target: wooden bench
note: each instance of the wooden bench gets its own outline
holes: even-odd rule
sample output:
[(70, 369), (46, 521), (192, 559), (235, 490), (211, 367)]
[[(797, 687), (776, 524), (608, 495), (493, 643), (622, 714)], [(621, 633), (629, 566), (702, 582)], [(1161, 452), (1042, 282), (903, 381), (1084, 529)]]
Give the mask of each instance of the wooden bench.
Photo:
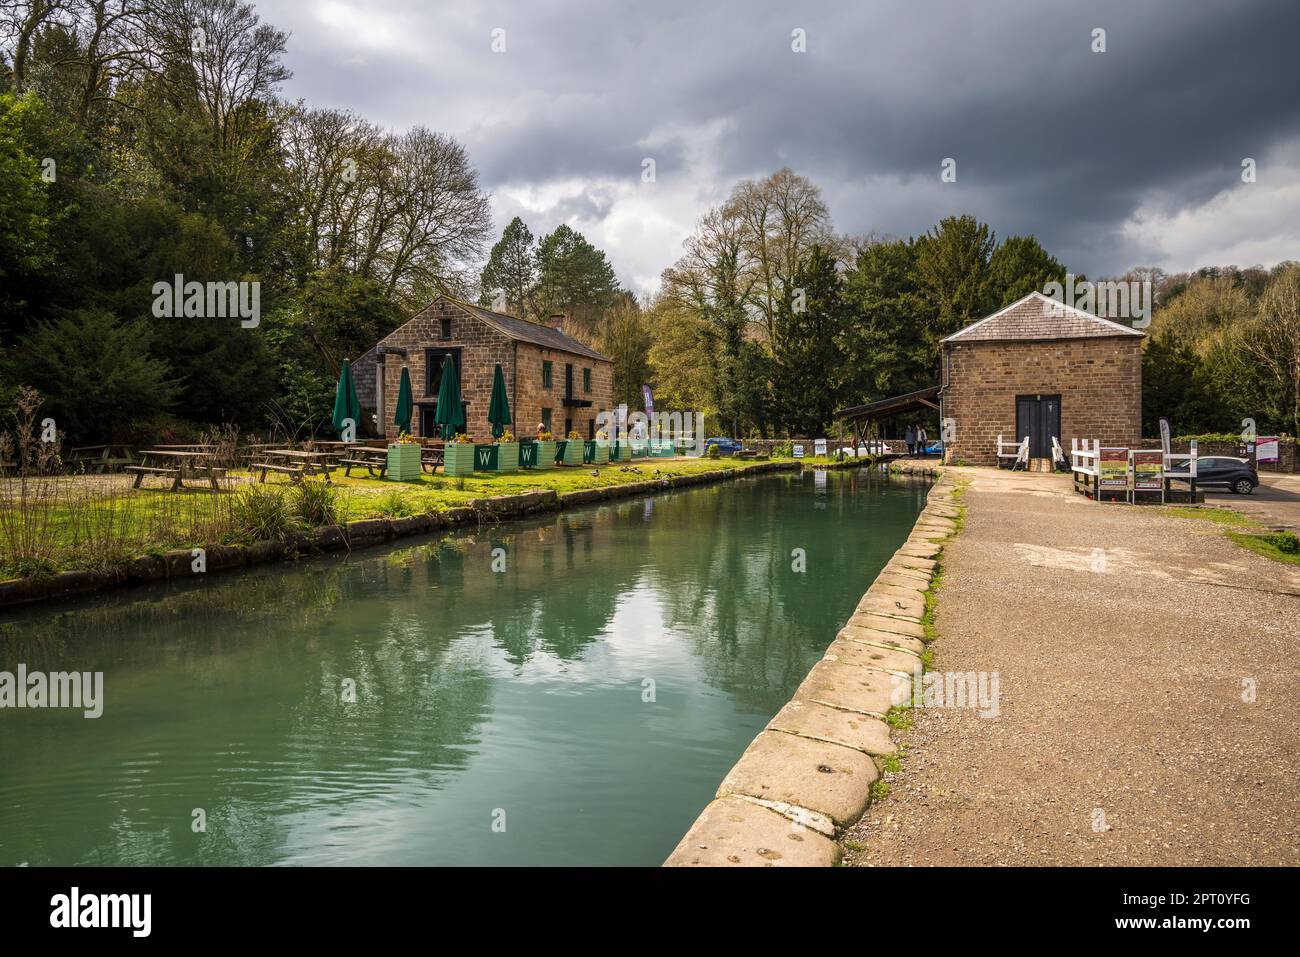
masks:
[(330, 477), (332, 470), (331, 466), (302, 463), (287, 464), (267, 463), (252, 463), (249, 470), (260, 471), (259, 483), (265, 483), (267, 472), (275, 472), (289, 475), (291, 480), (295, 482), (301, 481), (306, 476), (316, 474), (322, 474), (326, 482), (332, 481)]
[(435, 472), (438, 467), (443, 465), (444, 461), (444, 449), (440, 447), (436, 448), (426, 448), (422, 450), (421, 459), (421, 468), (431, 473)]
[(172, 492), (181, 488), (182, 478), (180, 468), (172, 467), (142, 466), (126, 466), (124, 471), (135, 473), (135, 478), (131, 488), (140, 488), (144, 475), (169, 475), (174, 477), (171, 488)]
[(105, 445), (101, 446), (78, 447), (72, 449), (67, 460), (69, 465), (81, 466), (88, 472), (95, 470), (102, 474), (118, 466), (133, 465), (137, 460), (128, 447), (120, 445)]
[[(337, 464), (344, 467), (345, 477), (350, 477), (351, 467), (365, 467), (370, 476), (385, 477), (387, 466), (387, 453), (384, 449), (381, 455), (367, 455), (363, 453), (359, 453), (353, 457), (340, 459)], [(374, 450), (378, 453), (382, 450)]]

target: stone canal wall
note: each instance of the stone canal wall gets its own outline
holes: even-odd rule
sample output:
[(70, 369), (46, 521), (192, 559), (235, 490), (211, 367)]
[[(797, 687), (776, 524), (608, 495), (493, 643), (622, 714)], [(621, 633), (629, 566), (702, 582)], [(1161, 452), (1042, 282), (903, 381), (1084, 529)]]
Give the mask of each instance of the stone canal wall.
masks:
[(393, 539), (476, 523), (511, 521), (540, 513), (561, 511), (606, 501), (719, 482), (743, 476), (803, 469), (800, 461), (782, 460), (564, 493), (542, 490), (470, 500), (468, 505), (408, 517), (367, 519), (292, 533), (281, 540), (242, 545), (210, 544), (203, 549), (203, 571), (195, 571), (195, 555), (192, 549), (175, 549), (156, 556), (145, 556), (108, 570), (73, 570), (49, 576), (0, 581), (0, 607), (37, 601), (67, 598), (107, 588), (197, 576), (323, 552), (361, 548)]
[[(715, 795), (666, 861), (666, 866), (833, 866), (840, 861), (836, 835), (861, 817), (870, 802), (883, 765), (896, 751), (887, 721), (897, 680), (924, 666), (926, 595), (937, 569), (943, 541), (957, 530), (960, 508), (954, 500), (955, 480), (941, 473), (912, 532), (870, 586), (851, 617), (787, 703), (752, 742), (725, 777)], [(930, 475), (932, 467), (898, 462), (893, 471)]]

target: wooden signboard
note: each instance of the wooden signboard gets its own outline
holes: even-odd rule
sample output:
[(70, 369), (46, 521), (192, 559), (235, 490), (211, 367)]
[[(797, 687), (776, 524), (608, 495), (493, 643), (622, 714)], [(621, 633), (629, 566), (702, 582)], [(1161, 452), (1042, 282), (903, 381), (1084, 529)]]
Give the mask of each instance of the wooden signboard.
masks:
[(1134, 450), (1131, 455), (1133, 466), (1134, 482), (1133, 487), (1135, 492), (1160, 492), (1163, 498), (1164, 485), (1163, 478), (1163, 463), (1164, 453), (1160, 450)]
[(1129, 493), (1129, 450), (1125, 448), (1103, 448), (1099, 450), (1098, 465), (1098, 493)]

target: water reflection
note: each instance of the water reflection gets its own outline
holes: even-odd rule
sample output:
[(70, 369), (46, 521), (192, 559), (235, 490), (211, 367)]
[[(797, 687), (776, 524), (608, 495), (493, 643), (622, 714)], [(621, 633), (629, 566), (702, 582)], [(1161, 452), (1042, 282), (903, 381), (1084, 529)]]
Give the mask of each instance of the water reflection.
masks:
[[(790, 694), (854, 606), (866, 583), (908, 533), (926, 487), (887, 482), (868, 472), (745, 480), (510, 525), (485, 527), (377, 550), (149, 588), (57, 609), (34, 609), (0, 623), (0, 668), (105, 671), (105, 716), (94, 722), (61, 712), (0, 712), (0, 863), (655, 863), (672, 845), (744, 745)], [(504, 835), (489, 829), (496, 809), (511, 821)], [(807, 573), (792, 571), (791, 552), (805, 549)], [(206, 813), (207, 832), (192, 830), (194, 809)], [(504, 550), (504, 570), (493, 571), (494, 550)]]

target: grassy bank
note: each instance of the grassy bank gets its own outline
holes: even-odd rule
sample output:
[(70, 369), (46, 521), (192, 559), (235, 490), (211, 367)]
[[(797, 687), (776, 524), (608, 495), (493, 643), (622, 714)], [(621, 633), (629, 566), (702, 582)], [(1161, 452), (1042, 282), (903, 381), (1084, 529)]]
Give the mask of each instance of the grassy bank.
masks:
[(560, 494), (710, 471), (737, 469), (751, 463), (727, 459), (653, 460), (507, 474), (477, 473), (460, 479), (426, 475), (413, 482), (398, 483), (359, 475), (346, 477), (337, 471), (331, 484), (313, 478), (297, 486), (284, 480), (258, 484), (249, 473), (231, 472), (218, 492), (199, 487), (174, 493), (160, 487), (131, 489), (129, 476), (49, 476), (0, 482), (0, 579), (39, 576), (72, 569), (104, 570), (144, 555), (158, 555), (170, 549), (251, 542), (276, 538), (295, 530), (372, 518), (399, 518), (466, 506), (473, 500), (534, 490), (549, 490)]
[(1223, 527), (1228, 538), (1238, 545), (1269, 559), (1287, 564), (1300, 565), (1300, 541), (1293, 532), (1273, 532), (1257, 521), (1237, 511), (1226, 508), (1189, 508), (1165, 507), (1163, 513), (1172, 517), (1196, 519), (1214, 523)]

